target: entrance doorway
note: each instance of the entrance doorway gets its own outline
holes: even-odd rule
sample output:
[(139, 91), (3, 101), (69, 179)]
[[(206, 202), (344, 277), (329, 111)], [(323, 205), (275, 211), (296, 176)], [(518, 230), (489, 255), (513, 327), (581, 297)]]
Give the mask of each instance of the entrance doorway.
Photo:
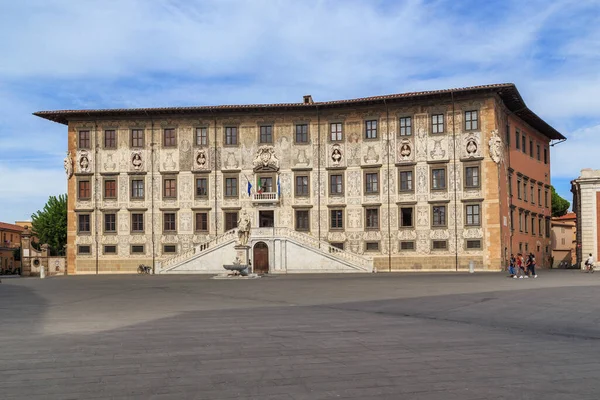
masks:
[(270, 227), (274, 227), (274, 211), (270, 210), (271, 211), (259, 211), (259, 227), (265, 227), (269, 228)]
[(263, 242), (259, 242), (255, 244), (253, 251), (253, 263), (254, 265), (253, 272), (257, 274), (264, 274), (269, 272), (269, 256), (268, 247), (266, 243)]

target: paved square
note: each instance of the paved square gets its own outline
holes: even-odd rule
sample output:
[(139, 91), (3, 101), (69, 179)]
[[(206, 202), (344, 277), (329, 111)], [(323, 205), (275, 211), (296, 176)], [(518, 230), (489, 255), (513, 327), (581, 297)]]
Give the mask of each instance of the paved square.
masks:
[(0, 286), (0, 399), (87, 399), (98, 398), (189, 399), (514, 399), (598, 399), (600, 395), (600, 274), (590, 275), (575, 271), (541, 271), (539, 279), (513, 280), (499, 273), (457, 274), (404, 274), (275, 276), (254, 280), (212, 280), (204, 276), (90, 276), (41, 279), (2, 279)]

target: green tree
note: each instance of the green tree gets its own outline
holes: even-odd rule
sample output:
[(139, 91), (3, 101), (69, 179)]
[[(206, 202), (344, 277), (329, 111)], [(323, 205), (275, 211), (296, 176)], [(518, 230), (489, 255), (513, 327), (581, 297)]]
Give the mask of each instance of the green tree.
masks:
[(40, 243), (47, 243), (50, 247), (50, 251), (52, 255), (64, 255), (64, 248), (67, 238), (67, 194), (57, 196), (50, 196), (48, 201), (42, 210), (32, 215), (32, 229), (38, 236)]
[(566, 214), (570, 206), (570, 202), (564, 199), (556, 192), (554, 187), (551, 185), (551, 191), (552, 217), (558, 217), (562, 216)]

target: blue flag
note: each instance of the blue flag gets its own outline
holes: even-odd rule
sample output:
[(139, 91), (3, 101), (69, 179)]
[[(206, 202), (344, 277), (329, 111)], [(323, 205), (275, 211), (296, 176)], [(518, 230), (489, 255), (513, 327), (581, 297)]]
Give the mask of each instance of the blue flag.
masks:
[(248, 196), (251, 196), (251, 191), (252, 185), (248, 179), (247, 186), (247, 190)]
[(280, 184), (279, 174), (277, 177), (277, 187), (278, 197), (281, 197)]

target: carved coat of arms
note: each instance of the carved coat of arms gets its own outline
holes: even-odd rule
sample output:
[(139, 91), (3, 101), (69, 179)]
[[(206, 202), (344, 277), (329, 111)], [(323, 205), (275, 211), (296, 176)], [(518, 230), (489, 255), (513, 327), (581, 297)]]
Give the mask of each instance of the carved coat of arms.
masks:
[(273, 146), (262, 146), (258, 148), (258, 149), (255, 157), (253, 161), (253, 165), (255, 170), (260, 170), (258, 169), (277, 171), (279, 170), (279, 160), (275, 155)]

